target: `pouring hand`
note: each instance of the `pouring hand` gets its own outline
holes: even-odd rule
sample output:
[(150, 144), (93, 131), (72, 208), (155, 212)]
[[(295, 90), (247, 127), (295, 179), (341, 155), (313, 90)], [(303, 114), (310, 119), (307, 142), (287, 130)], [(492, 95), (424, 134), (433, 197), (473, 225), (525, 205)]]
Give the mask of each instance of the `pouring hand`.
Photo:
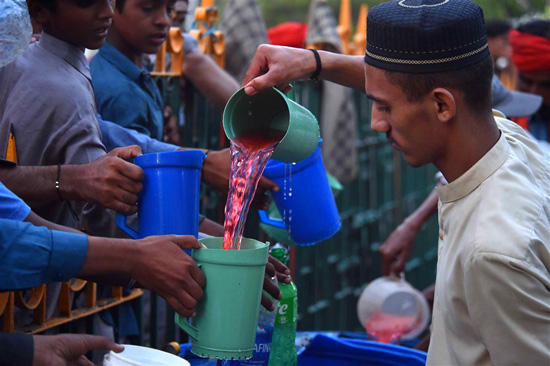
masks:
[(135, 262), (131, 275), (140, 285), (151, 290), (162, 297), (180, 314), (187, 317), (194, 315), (194, 308), (202, 297), (205, 284), (205, 278), (202, 272), (193, 259), (181, 249), (203, 248), (204, 247), (195, 237), (191, 236), (167, 235), (169, 236), (153, 236), (137, 241), (139, 249), (133, 258)]
[(316, 67), (315, 57), (312, 52), (304, 49), (300, 49), (262, 44), (258, 47), (249, 67), (247, 71), (242, 85), (245, 86), (245, 93), (249, 95), (254, 95), (270, 87), (274, 86), (286, 93), (292, 88), (289, 84), (292, 81), (305, 78), (310, 75), (315, 71)]

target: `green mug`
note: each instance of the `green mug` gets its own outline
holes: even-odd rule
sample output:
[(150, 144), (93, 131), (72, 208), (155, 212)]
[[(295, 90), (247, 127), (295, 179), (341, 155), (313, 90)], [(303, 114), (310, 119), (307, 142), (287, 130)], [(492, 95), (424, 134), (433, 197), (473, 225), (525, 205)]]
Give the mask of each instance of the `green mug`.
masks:
[(319, 125), (315, 117), (309, 110), (290, 99), (283, 93), (275, 88), (269, 88), (253, 96), (249, 96), (244, 92), (244, 88), (240, 88), (227, 102), (223, 115), (223, 124), (226, 135), (231, 140), (250, 133), (267, 133), (274, 130), (284, 136), (273, 152), (272, 158), (287, 163), (297, 162), (306, 159), (316, 148), (320, 137)]
[(203, 357), (222, 359), (247, 359), (252, 357), (256, 334), (265, 269), (268, 259), (269, 244), (246, 238), (242, 239), (240, 250), (223, 250), (223, 237), (211, 237), (198, 239), (208, 249), (193, 249), (192, 256), (203, 272), (206, 279), (206, 284), (203, 297), (196, 307), (196, 315), (189, 320), (176, 314), (175, 321), (191, 338), (191, 351), (198, 356)]

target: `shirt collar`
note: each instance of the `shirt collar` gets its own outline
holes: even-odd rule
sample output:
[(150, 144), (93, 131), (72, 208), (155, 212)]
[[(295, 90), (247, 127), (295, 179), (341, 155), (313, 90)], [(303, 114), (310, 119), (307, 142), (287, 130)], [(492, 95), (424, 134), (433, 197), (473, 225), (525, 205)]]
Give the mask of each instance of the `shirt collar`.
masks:
[(89, 80), (91, 81), (91, 76), (88, 62), (82, 50), (75, 46), (54, 37), (42, 31), (38, 45), (38, 46), (63, 59), (72, 66)]
[(466, 196), (472, 192), (497, 170), (508, 159), (511, 149), (507, 141), (505, 135), (501, 132), (500, 138), (497, 142), (484, 156), (462, 175), (457, 179), (447, 185), (436, 188), (440, 201), (444, 203), (458, 200)]
[(145, 70), (141, 69), (136, 65), (127, 57), (123, 54), (116, 48), (106, 41), (105, 43), (100, 49), (98, 53), (99, 56), (104, 58), (108, 62), (115, 68), (132, 80), (138, 83), (140, 82), (141, 78), (143, 78), (142, 74), (147, 72)]

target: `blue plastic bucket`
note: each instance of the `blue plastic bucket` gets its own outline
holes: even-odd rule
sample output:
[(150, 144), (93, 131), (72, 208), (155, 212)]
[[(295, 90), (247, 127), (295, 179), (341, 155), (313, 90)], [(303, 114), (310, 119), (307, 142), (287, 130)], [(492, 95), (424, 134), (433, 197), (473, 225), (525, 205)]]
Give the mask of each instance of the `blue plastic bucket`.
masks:
[(292, 164), (287, 164), (274, 160), (268, 162), (264, 171), (264, 175), (279, 185), (280, 191), (271, 193), (283, 220), (270, 218), (266, 215), (261, 215), (261, 219), (264, 224), (287, 229), (293, 241), (299, 245), (311, 245), (327, 239), (336, 233), (341, 227), (340, 218), (334, 197), (327, 176), (321, 154), (321, 138), (315, 151), (303, 161)]
[(386, 344), (369, 341), (346, 339), (319, 334), (315, 336), (309, 345), (302, 351), (298, 355), (298, 366), (362, 366), (366, 365), (389, 366), (424, 366), (426, 362), (427, 354), (424, 352), (396, 345)]
[(134, 228), (128, 225), (126, 216), (117, 214), (117, 225), (130, 236), (137, 239), (152, 235), (174, 234), (198, 236), (200, 192), (200, 179), (202, 166), (205, 156), (203, 152), (198, 150), (180, 151), (156, 153), (140, 155), (134, 159), (134, 163), (144, 169), (145, 177), (143, 184), (143, 188), (138, 197), (138, 227)]

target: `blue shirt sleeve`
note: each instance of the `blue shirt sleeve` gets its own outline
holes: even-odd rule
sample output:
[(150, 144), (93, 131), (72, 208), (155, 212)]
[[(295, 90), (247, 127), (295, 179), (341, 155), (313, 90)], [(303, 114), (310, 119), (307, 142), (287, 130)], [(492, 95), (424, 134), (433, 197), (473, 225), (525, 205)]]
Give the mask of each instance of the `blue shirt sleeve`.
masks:
[(31, 210), (27, 204), (8, 189), (0, 182), (0, 219), (10, 219), (19, 221), (23, 221), (29, 214)]
[(115, 123), (103, 120), (99, 114), (98, 116), (98, 120), (101, 131), (103, 143), (109, 152), (115, 148), (131, 145), (140, 145), (143, 154), (159, 152), (175, 151), (179, 149), (179, 147), (175, 145), (165, 143), (157, 140), (131, 129), (123, 127)]
[(0, 278), (0, 291), (30, 288), (43, 283), (66, 281), (76, 276), (84, 263), (87, 254), (88, 242), (87, 236), (83, 234), (69, 233), (50, 230), (44, 227), (37, 227), (29, 223), (20, 222), (13, 220), (0, 219), (0, 267), (2, 271)]

